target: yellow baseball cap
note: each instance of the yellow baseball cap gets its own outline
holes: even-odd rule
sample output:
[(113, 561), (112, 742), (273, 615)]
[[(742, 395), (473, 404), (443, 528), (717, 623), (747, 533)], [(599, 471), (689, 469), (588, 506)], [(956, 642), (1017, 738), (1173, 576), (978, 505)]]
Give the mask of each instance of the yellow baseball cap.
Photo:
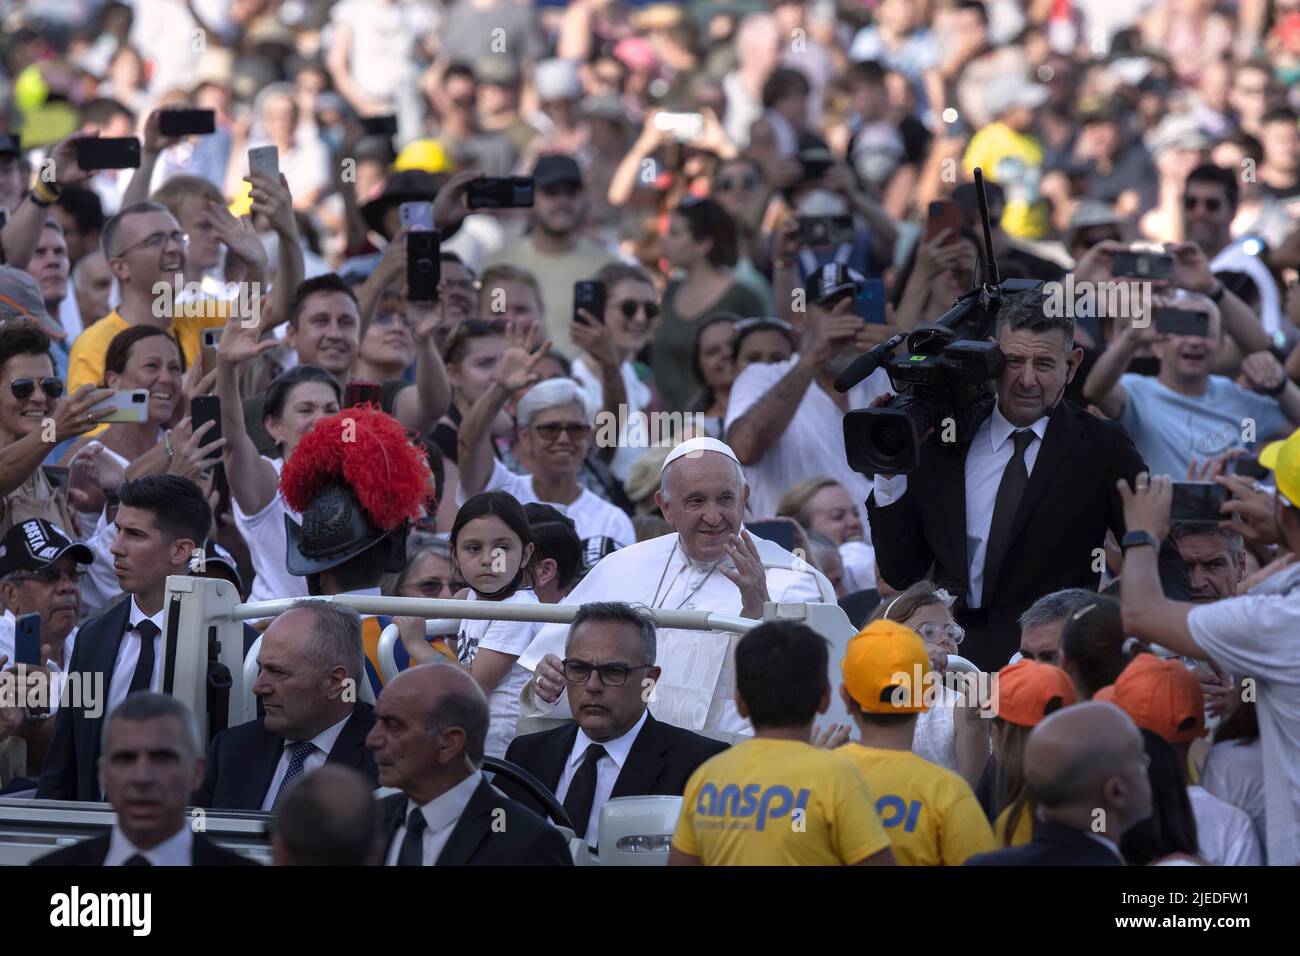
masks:
[(394, 171), (420, 170), (432, 174), (452, 172), (455, 166), (442, 144), (437, 140), (425, 138), (412, 141), (401, 150), (392, 166)]
[(1270, 443), (1263, 448), (1259, 455), (1260, 464), (1274, 472), (1275, 482), (1279, 493), (1294, 505), (1300, 507), (1300, 428), (1287, 439)]
[(883, 714), (911, 714), (925, 711), (923, 678), (931, 669), (929, 657), (923, 640), (917, 632), (897, 622), (879, 620), (871, 623), (849, 641), (841, 666), (845, 686), (851, 696), (864, 712)]

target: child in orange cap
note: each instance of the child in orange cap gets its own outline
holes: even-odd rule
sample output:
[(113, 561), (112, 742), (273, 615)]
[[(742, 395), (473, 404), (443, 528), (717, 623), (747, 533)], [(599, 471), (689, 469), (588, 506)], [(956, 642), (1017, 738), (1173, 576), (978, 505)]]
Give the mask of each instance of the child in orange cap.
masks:
[(1007, 847), (1025, 845), (1032, 839), (1034, 811), (1023, 769), (1023, 753), (1030, 731), (1050, 713), (1076, 702), (1075, 688), (1068, 675), (1059, 667), (1029, 660), (1020, 660), (1003, 668), (996, 677), (993, 714), (993, 746), (996, 768), (994, 795), (999, 812), (993, 828), (1000, 845)]
[(1101, 689), (1093, 697), (1097, 700), (1108, 701), (1125, 710), (1138, 726), (1162, 737), (1174, 748), (1196, 821), (1200, 856), (1213, 865), (1261, 865), (1262, 853), (1251, 819), (1244, 811), (1215, 796), (1199, 785), (1189, 785), (1189, 752), (1192, 742), (1206, 734), (1203, 692), (1195, 675), (1179, 658), (1163, 658), (1144, 653), (1139, 655), (1127, 666), (1113, 685)]
[(997, 849), (992, 830), (969, 784), (958, 775), (912, 753), (913, 738), (919, 715), (926, 710), (922, 687), (913, 687), (916, 675), (924, 675), (931, 669), (926, 644), (916, 632), (893, 621), (879, 620), (872, 623), (849, 642), (842, 664), (841, 696), (858, 729), (861, 743), (850, 743), (835, 751), (858, 767), (876, 798), (875, 807), (890, 839), (899, 865), (960, 865), (971, 856)]

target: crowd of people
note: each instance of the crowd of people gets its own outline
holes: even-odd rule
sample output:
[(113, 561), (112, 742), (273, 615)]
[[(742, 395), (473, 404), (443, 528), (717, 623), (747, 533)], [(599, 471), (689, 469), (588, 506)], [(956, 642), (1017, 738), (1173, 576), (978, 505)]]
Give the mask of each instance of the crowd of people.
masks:
[[(61, 686), (70, 674), (97, 674), (107, 691), (99, 713), (52, 695), (41, 707), (0, 697), (0, 795), (110, 802), (119, 814), (112, 834), (57, 852), (48, 863), (236, 863), (185, 823), (187, 806), (273, 812), (277, 863), (566, 865), (572, 854), (534, 794), (482, 771), (485, 756), (520, 765), (550, 789), (576, 837), (596, 846), (603, 805), (621, 796), (682, 795), (669, 864), (1300, 864), (1300, 60), (1300, 14), (1292, 0), (1154, 0), (1120, 8), (1090, 0), (766, 0), (700, 5), (614, 0), (249, 0), (37, 0), (8, 6), (0, 57), (0, 668)], [(247, 600), (300, 599), (295, 609), (244, 627), (260, 717), (201, 741), (185, 705), (165, 694), (166, 580), (184, 574), (225, 579)], [(995, 273), (1010, 286), (982, 314), (990, 364), (950, 410), (915, 426), (927, 394), (881, 368), (840, 390), (855, 358), (884, 345), (919, 362), (955, 301)], [(645, 610), (762, 618), (770, 604), (839, 604), (856, 633), (837, 665), (814, 630), (771, 618), (743, 636), (660, 625)], [(358, 614), (325, 598), (350, 595), (462, 599), (502, 609), (434, 635), (419, 617)], [(913, 424), (914, 457), (870, 456), (848, 413)], [(527, 605), (580, 605), (571, 624), (530, 623)], [(398, 676), (385, 680), (379, 636), (394, 624)], [(838, 698), (849, 724), (820, 718)]]

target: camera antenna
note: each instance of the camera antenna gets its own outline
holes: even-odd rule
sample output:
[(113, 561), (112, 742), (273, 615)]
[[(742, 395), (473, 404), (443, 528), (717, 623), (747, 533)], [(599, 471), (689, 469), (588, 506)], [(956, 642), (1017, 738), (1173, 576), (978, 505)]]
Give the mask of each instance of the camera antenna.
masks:
[(1000, 285), (1001, 280), (994, 254), (991, 236), (991, 224), (983, 175), (981, 168), (976, 167), (973, 172), (983, 232), (986, 254), (985, 263), (986, 283), (995, 286)]

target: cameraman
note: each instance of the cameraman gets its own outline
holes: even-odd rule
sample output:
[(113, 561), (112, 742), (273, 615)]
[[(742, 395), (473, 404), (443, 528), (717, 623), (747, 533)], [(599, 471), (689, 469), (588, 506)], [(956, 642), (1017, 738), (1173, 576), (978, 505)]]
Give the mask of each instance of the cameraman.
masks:
[[(962, 652), (983, 670), (996, 671), (1019, 647), (1018, 617), (1041, 595), (1073, 586), (1096, 590), (1100, 571), (1098, 557), (1107, 529), (1123, 535), (1123, 514), (1115, 480), (1134, 477), (1145, 465), (1122, 427), (1088, 413), (1061, 397), (1084, 353), (1073, 345), (1074, 319), (1045, 315), (1046, 293), (1035, 291), (1006, 295), (997, 319), (996, 340), (1006, 358), (1006, 368), (995, 382), (997, 402), (967, 445), (923, 438), (918, 469), (909, 476), (876, 475), (867, 503), (881, 577), (892, 587), (903, 589), (925, 576), (934, 564), (934, 583), (962, 596), (956, 617), (968, 634)], [(891, 396), (883, 395), (872, 404), (885, 404)]]

